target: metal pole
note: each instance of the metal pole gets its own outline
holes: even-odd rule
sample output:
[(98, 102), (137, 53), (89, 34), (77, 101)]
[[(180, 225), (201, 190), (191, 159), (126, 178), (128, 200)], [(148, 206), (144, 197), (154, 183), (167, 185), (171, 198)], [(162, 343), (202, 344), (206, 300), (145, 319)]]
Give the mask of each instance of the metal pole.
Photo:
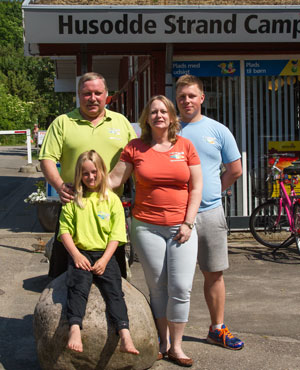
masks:
[(248, 216), (247, 190), (247, 158), (246, 135), (246, 115), (245, 106), (246, 102), (245, 93), (245, 69), (244, 60), (240, 60), (240, 68), (241, 90), (241, 126), (242, 144), (241, 142), (242, 161), (243, 175), (242, 173), (243, 195), (243, 216)]
[(173, 44), (166, 44), (166, 51), (165, 70), (165, 93), (166, 97), (173, 101), (173, 79), (172, 75), (173, 51)]

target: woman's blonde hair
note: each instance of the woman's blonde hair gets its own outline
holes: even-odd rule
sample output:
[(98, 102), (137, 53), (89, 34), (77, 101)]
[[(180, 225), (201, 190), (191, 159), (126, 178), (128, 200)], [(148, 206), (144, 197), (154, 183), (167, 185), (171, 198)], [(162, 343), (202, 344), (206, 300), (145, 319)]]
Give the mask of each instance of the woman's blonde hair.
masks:
[(99, 201), (104, 200), (108, 198), (108, 177), (106, 167), (104, 162), (101, 156), (94, 150), (90, 150), (82, 153), (78, 158), (76, 165), (75, 171), (74, 186), (74, 191), (75, 195), (74, 197), (74, 201), (80, 208), (84, 208), (85, 204), (84, 205), (83, 199), (87, 190), (87, 189), (82, 180), (82, 169), (84, 161), (90, 160), (95, 166), (101, 178), (98, 194), (99, 196)]
[(177, 116), (175, 107), (173, 103), (168, 98), (163, 95), (156, 95), (151, 98), (148, 102), (144, 108), (142, 113), (139, 119), (141, 130), (141, 139), (146, 143), (150, 144), (152, 140), (152, 131), (150, 126), (147, 121), (150, 113), (151, 104), (156, 100), (160, 101), (166, 106), (169, 116), (170, 120), (170, 124), (168, 130), (168, 140), (174, 144), (177, 140), (177, 133), (179, 132), (180, 128), (179, 120)]

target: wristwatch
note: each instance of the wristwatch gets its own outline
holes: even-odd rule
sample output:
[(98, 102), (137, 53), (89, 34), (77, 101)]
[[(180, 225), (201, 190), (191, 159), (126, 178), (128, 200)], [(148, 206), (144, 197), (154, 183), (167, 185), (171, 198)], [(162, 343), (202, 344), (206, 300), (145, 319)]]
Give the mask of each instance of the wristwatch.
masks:
[(191, 229), (193, 229), (193, 228), (195, 225), (195, 223), (190, 223), (185, 221), (182, 223), (186, 225)]

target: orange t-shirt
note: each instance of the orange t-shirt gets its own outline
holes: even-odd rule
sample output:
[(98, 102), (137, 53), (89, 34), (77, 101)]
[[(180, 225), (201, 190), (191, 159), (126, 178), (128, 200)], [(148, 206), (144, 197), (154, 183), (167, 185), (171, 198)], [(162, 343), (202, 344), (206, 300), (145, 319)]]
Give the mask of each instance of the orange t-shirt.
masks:
[(160, 152), (156, 151), (140, 139), (134, 139), (129, 142), (121, 153), (120, 160), (132, 164), (134, 168), (134, 173), (136, 181), (136, 193), (134, 206), (132, 214), (138, 220), (148, 223), (162, 225), (173, 225), (180, 224), (184, 221), (188, 202), (188, 184), (190, 177), (190, 173), (189, 166), (200, 165), (200, 160), (196, 150), (190, 140), (177, 136), (177, 141), (173, 147), (167, 152)]

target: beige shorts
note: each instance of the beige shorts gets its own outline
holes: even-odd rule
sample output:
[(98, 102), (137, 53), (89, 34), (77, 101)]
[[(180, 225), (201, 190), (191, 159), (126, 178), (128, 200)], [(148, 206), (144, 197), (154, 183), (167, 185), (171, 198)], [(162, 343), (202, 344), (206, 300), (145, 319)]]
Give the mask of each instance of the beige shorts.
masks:
[(198, 236), (198, 262), (201, 270), (210, 272), (225, 271), (229, 266), (228, 256), (227, 235), (228, 230), (224, 213), (223, 207), (222, 206), (203, 212), (198, 213), (196, 220), (196, 228)]

